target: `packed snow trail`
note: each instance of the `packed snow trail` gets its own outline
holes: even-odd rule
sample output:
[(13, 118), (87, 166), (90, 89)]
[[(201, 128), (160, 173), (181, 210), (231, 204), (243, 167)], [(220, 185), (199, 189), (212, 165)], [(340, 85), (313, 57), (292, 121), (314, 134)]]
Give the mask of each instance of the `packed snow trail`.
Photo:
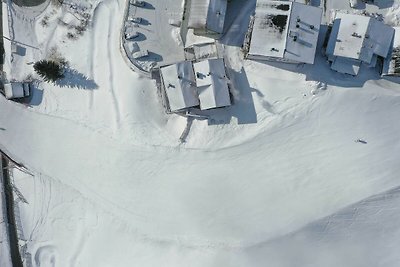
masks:
[[(0, 137), (9, 153), (35, 171), (56, 178), (78, 190), (84, 195), (131, 223), (140, 232), (156, 239), (173, 241), (177, 236), (183, 244), (198, 246), (242, 247), (255, 244), (295, 230), (311, 221), (330, 214), (349, 204), (400, 185), (397, 175), (400, 171), (398, 155), (399, 141), (396, 136), (400, 126), (392, 124), (400, 110), (399, 97), (380, 88), (360, 90), (332, 91), (329, 96), (320, 99), (302, 112), (298, 109), (281, 120), (271, 124), (271, 128), (245, 144), (216, 151), (187, 150), (180, 148), (133, 146), (110, 139), (71, 122), (34, 113), (25, 108), (5, 100), (0, 100), (3, 111), (0, 116), (0, 122), (6, 130), (0, 133)], [(354, 143), (359, 136), (369, 141), (367, 146)]]
[[(266, 262), (263, 255), (276, 255), (277, 266), (286, 266), (281, 243), (282, 238), (298, 231), (302, 236), (302, 229), (359, 201), (399, 186), (399, 132), (400, 92), (397, 85), (386, 81), (362, 81), (363, 77), (350, 80), (331, 73), (329, 67), (318, 61), (312, 74), (309, 67), (290, 70), (250, 61), (230, 66), (237, 82), (235, 105), (218, 113), (231, 116), (220, 124), (210, 125), (203, 121), (194, 121), (184, 146), (178, 140), (186, 124), (185, 118), (165, 114), (157, 97), (154, 81), (144, 79), (129, 69), (119, 52), (117, 34), (105, 34), (111, 25), (119, 25), (121, 18), (116, 2), (107, 1), (96, 8), (94, 34), (88, 34), (73, 42), (66, 42), (60, 37), (59, 48), (77, 70), (94, 76), (99, 88), (91, 91), (57, 87), (43, 83), (44, 94), (42, 104), (28, 108), (1, 98), (0, 126), (6, 130), (0, 132), (1, 147), (17, 160), (22, 162), (40, 177), (53, 177), (63, 185), (60, 190), (71, 187), (79, 191), (83, 197), (109, 213), (114, 232), (108, 232), (108, 225), (99, 225), (101, 234), (93, 237), (92, 242), (106, 244), (99, 250), (84, 245), (86, 240), (75, 240), (78, 247), (84, 246), (86, 253), (81, 256), (104, 255), (110, 250), (109, 240), (134, 243), (134, 255), (128, 261), (139, 266), (175, 265), (179, 261), (191, 266), (259, 266)], [(59, 248), (46, 243), (37, 245), (34, 255), (39, 262), (57, 260)], [(95, 51), (86, 51), (88, 39), (95, 35)], [(45, 228), (40, 222), (47, 220), (39, 207), (38, 228)], [(116, 103), (110, 92), (114, 92), (118, 102), (120, 126), (117, 122)], [(128, 255), (131, 250), (123, 249), (113, 252), (122, 257)], [(65, 36), (65, 29), (58, 27), (53, 36)], [(110, 48), (101, 53), (98, 45), (108, 43)], [(239, 59), (239, 48), (232, 48), (228, 53), (236, 53), (233, 58)], [(107, 256), (92, 261), (107, 265)], [(96, 56), (96, 65), (85, 64)], [(112, 81), (108, 78), (111, 58)], [(245, 123), (239, 123), (240, 116), (246, 116)], [(367, 144), (356, 143), (357, 139), (365, 140)], [(252, 262), (259, 257), (265, 261)], [(318, 89), (322, 82), (324, 90)], [(264, 248), (271, 252), (263, 254)], [(110, 239), (115, 234), (119, 239)], [(303, 248), (308, 243), (299, 243)], [(325, 255), (329, 249), (320, 252)]]

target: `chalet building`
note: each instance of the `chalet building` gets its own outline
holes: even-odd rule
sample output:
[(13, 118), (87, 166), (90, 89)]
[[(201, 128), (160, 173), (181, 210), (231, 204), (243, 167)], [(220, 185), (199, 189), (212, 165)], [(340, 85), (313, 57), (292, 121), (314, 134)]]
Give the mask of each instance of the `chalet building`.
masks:
[(362, 15), (339, 13), (335, 13), (332, 28), (326, 49), (326, 54), (331, 64), (331, 68), (338, 72), (355, 76), (359, 73), (361, 64), (374, 68), (378, 65), (381, 66), (384, 61), (389, 58), (393, 46), (394, 30), (393, 28), (374, 18)]
[(283, 1), (257, 0), (256, 8), (254, 16), (252, 16), (246, 36), (243, 48), (247, 59), (282, 61), (290, 63), (304, 63), (313, 64), (315, 56), (319, 33), (322, 15), (322, 9), (315, 7), (295, 2)]
[(193, 108), (197, 108), (203, 110), (225, 107), (231, 105), (228, 83), (228, 79), (225, 72), (225, 68), (223, 59), (209, 59), (194, 63), (190, 61), (181, 62), (176, 64), (160, 68), (162, 87), (168, 102), (168, 108), (170, 112), (183, 112)]

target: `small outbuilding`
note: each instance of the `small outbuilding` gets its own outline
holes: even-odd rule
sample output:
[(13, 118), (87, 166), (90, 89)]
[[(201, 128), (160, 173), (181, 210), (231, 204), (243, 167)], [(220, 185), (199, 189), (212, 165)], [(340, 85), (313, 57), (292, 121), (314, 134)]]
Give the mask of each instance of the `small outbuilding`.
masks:
[(383, 61), (388, 58), (393, 46), (394, 30), (393, 28), (374, 18), (362, 15), (339, 13), (335, 13), (332, 28), (326, 49), (326, 54), (331, 64), (331, 68), (336, 71), (342, 73), (356, 76), (359, 72), (362, 63), (369, 67), (376, 67), (379, 61), (381, 66)]
[(191, 61), (185, 61), (172, 65), (160, 68), (161, 74), (162, 85), (168, 99), (169, 108), (171, 112), (179, 112), (189, 108), (194, 107), (199, 105), (199, 99), (196, 88), (195, 75), (194, 76), (193, 65)]
[(227, 0), (192, 0), (187, 2), (191, 5), (187, 8), (189, 16), (188, 19), (188, 29), (194, 29), (194, 34), (200, 35), (211, 36), (218, 36), (223, 33), (225, 17), (227, 6)]
[(210, 59), (198, 62), (193, 64), (195, 74), (197, 89), (200, 101), (200, 109), (204, 110), (223, 107), (230, 106), (231, 104), (228, 82), (229, 81), (226, 75), (225, 67), (223, 59)]
[(313, 64), (317, 45), (322, 15), (322, 9), (317, 7), (307, 5), (296, 2), (263, 0), (257, 0), (255, 15), (251, 18), (248, 31), (245, 38), (244, 47), (246, 58), (260, 60), (271, 60), (282, 61), (290, 63), (304, 63)]
[(24, 82), (12, 82), (8, 83), (5, 83), (4, 86), (4, 94), (7, 99), (15, 99), (27, 97), (30, 95), (30, 90), (31, 92), (30, 86), (31, 88), (30, 83)]

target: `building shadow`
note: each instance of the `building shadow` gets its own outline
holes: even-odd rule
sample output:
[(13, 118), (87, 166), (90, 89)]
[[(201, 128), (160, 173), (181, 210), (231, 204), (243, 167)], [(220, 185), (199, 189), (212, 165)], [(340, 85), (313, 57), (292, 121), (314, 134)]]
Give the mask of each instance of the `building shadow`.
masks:
[(19, 45), (17, 45), (15, 54), (19, 55), (20, 56), (25, 56), (26, 54), (26, 48)]
[(310, 3), (312, 6), (320, 7), (321, 5), (321, 0), (311, 0)]
[(243, 45), (245, 36), (247, 31), (250, 20), (250, 16), (254, 13), (256, 5), (256, 0), (250, 0), (246, 1), (238, 0), (233, 0), (228, 3), (225, 19), (224, 28), (224, 33), (219, 40), (219, 42), (225, 45), (235, 46), (240, 47)]
[(377, 2), (372, 4), (376, 6), (380, 9), (383, 9), (392, 7), (394, 4), (394, 0), (379, 0), (374, 2)]
[(32, 106), (37, 106), (41, 104), (43, 99), (43, 89), (40, 89), (39, 86), (39, 82), (36, 81), (31, 83), (31, 89), (29, 98), (27, 100), (27, 104), (31, 105)]
[(251, 88), (248, 80), (247, 75), (243, 67), (242, 67), (240, 71), (236, 71), (232, 69), (228, 68), (227, 69), (228, 74), (231, 81), (230, 87), (232, 96), (233, 104), (230, 108), (230, 112), (231, 116), (237, 118), (238, 124), (250, 124), (257, 123), (257, 114), (255, 109), (254, 102), (252, 94), (256, 90), (253, 88)]
[(95, 81), (87, 77), (81, 73), (77, 71), (67, 67), (64, 73), (64, 78), (57, 80), (55, 84), (61, 87), (66, 87), (83, 89), (88, 90), (93, 90), (98, 88), (98, 86), (95, 82)]

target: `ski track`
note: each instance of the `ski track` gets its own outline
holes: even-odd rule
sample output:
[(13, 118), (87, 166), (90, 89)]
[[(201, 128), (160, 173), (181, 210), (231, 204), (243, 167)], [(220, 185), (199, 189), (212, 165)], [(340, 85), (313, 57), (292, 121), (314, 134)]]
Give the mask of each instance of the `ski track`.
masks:
[[(120, 118), (121, 118), (119, 105), (118, 98), (115, 92), (115, 88), (117, 87), (114, 80), (114, 68), (115, 70), (114, 58), (111, 51), (120, 51), (117, 49), (115, 49), (113, 40), (118, 40), (117, 37), (112, 34), (114, 29), (116, 28), (114, 24), (114, 20), (111, 20), (111, 23), (108, 23), (108, 32), (109, 42), (107, 42), (107, 53), (109, 60), (110, 58), (109, 73), (109, 85), (110, 85), (109, 89), (112, 96), (116, 118), (116, 125), (115, 129), (116, 131), (119, 127), (120, 129)], [(111, 13), (110, 17), (116, 13), (115, 4), (115, 2), (112, 2), (113, 7), (107, 10)], [(112, 46), (110, 43), (111, 42)]]
[[(100, 77), (104, 78), (102, 73), (108, 73), (108, 78), (104, 81), (107, 85), (101, 87), (108, 88), (108, 92), (110, 93), (113, 107), (114, 111), (115, 119), (114, 130), (118, 129), (120, 125), (120, 110), (118, 100), (114, 90), (115, 85), (113, 67), (114, 66), (111, 49), (115, 48), (110, 46), (108, 41), (105, 48), (100, 49), (96, 43), (94, 46), (94, 55), (93, 66), (101, 66), (106, 69), (97, 73), (95, 72), (93, 76), (96, 81)], [(96, 22), (102, 14), (100, 13), (105, 12), (109, 14), (109, 16), (103, 16), (107, 18), (116, 11), (114, 6), (109, 6), (110, 1), (102, 1), (96, 8), (94, 12), (94, 23), (96, 26)], [(108, 40), (112, 42), (112, 30), (115, 26), (107, 19), (107, 32), (103, 33), (103, 29), (95, 28), (95, 40)], [(107, 54), (107, 58), (111, 61), (105, 66), (104, 62), (98, 62), (96, 55), (103, 52)], [(108, 38), (100, 38), (99, 35), (102, 34), (106, 34)], [(110, 4), (114, 5), (115, 1)], [(100, 50), (105, 49), (105, 52)], [(105, 9), (103, 12), (101, 9)]]

